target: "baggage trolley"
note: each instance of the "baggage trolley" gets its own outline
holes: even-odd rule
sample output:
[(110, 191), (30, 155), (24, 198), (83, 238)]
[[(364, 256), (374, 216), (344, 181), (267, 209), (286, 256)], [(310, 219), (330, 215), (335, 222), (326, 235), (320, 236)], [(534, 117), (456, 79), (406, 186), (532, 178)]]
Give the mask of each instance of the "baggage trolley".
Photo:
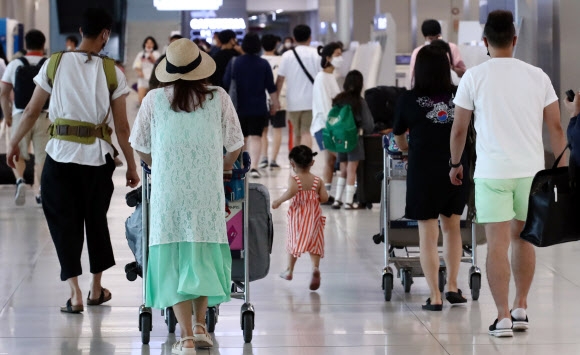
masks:
[[(142, 292), (143, 303), (139, 308), (139, 327), (143, 344), (148, 344), (150, 340), (150, 333), (152, 329), (152, 309), (146, 306), (146, 287), (149, 239), (149, 209), (151, 186), (151, 169), (143, 162), (141, 162), (142, 170), (142, 226), (143, 239), (141, 244), (142, 248), (142, 263), (141, 267), (143, 283)], [(249, 258), (244, 256), (244, 284), (238, 283), (232, 285), (232, 298), (242, 299), (244, 303), (241, 308), (241, 325), (245, 342), (249, 343), (252, 338), (254, 326), (254, 308), (250, 301), (249, 263)], [(242, 179), (244, 187), (244, 196), (242, 200), (243, 208), (246, 212), (248, 207), (249, 184), (246, 175), (249, 170), (250, 165), (250, 159), (248, 153), (243, 153), (240, 157), (243, 162), (243, 168), (239, 169), (233, 169), (232, 174), (232, 178)], [(208, 307), (205, 319), (208, 332), (213, 332), (218, 321), (219, 311), (219, 305), (212, 307)], [(164, 318), (170, 333), (174, 333), (177, 324), (177, 320), (172, 307), (168, 307), (160, 312)], [(243, 222), (244, 250), (248, 249), (248, 213), (243, 213)]]
[[(382, 277), (382, 286), (385, 301), (391, 300), (394, 283), (394, 272), (389, 264), (393, 263), (398, 271), (397, 275), (403, 284), (405, 293), (409, 293), (415, 276), (423, 276), (417, 251), (410, 251), (408, 247), (419, 247), (418, 222), (404, 218), (392, 219), (392, 212), (391, 199), (394, 184), (406, 186), (406, 157), (402, 152), (389, 148), (389, 136), (384, 135), (383, 142), (384, 176), (382, 190), (381, 213), (381, 228), (384, 239), (384, 267)], [(481, 228), (469, 220), (462, 220), (461, 225), (464, 254), (461, 261), (471, 263), (469, 274), (469, 284), (473, 301), (478, 299), (481, 287), (481, 272), (477, 264), (477, 244), (485, 244), (485, 238), (480, 236), (484, 233), (479, 233)], [(441, 266), (439, 272), (439, 288), (442, 293), (446, 282), (446, 272), (443, 260), (441, 260)], [(395, 253), (395, 249), (404, 249), (406, 255), (398, 257)], [(375, 239), (375, 243), (381, 242)]]

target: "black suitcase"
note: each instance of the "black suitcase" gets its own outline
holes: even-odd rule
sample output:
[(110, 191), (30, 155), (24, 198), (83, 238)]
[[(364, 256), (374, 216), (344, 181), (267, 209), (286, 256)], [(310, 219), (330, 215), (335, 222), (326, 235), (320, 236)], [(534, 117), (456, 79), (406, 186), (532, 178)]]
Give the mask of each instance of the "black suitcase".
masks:
[(357, 173), (357, 200), (360, 205), (370, 208), (373, 203), (379, 203), (381, 200), (381, 183), (383, 171), (383, 160), (382, 135), (370, 135), (363, 138), (365, 153), (365, 160), (359, 162)]
[[(7, 165), (6, 154), (0, 154), (0, 185), (6, 185), (15, 184), (16, 180), (13, 172), (11, 168)], [(26, 183), (32, 185), (34, 184), (34, 168), (35, 162), (33, 154), (30, 154), (30, 159), (26, 162), (26, 166), (24, 174), (24, 178)]]

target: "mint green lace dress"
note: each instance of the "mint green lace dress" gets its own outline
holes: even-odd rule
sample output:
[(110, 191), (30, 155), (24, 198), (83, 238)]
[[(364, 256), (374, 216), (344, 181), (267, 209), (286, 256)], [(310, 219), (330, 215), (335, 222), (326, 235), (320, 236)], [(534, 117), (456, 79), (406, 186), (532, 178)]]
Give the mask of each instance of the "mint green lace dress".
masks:
[(216, 88), (210, 101), (210, 94), (202, 108), (190, 113), (173, 111), (169, 105), (173, 95), (173, 87), (151, 91), (144, 99), (131, 133), (130, 142), (135, 150), (152, 155), (149, 255), (146, 284), (146, 305), (155, 308), (168, 307), (180, 302), (208, 295), (209, 306), (229, 301), (231, 281), (231, 258), (226, 231), (223, 180), (223, 149), (234, 151), (242, 147), (244, 142), (243, 136), (235, 110), (227, 93), (222, 88)]

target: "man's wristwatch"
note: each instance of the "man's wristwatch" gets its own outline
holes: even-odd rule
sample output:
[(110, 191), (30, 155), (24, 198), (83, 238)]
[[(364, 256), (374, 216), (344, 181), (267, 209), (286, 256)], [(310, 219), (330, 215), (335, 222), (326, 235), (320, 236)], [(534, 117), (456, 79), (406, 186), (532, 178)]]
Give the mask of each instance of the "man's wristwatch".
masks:
[(449, 167), (453, 168), (457, 168), (461, 166), (463, 164), (460, 162), (456, 164), (453, 164), (451, 158), (449, 160)]

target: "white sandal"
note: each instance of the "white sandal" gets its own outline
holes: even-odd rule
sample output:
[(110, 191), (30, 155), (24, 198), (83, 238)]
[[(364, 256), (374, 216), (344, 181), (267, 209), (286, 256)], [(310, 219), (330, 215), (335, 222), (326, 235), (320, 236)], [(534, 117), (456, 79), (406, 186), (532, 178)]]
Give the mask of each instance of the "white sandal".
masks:
[(199, 326), (204, 330), (204, 334), (195, 334), (194, 332), (195, 343), (196, 347), (201, 348), (206, 348), (213, 347), (213, 341), (206, 329), (205, 324), (200, 323), (196, 323), (194, 327), (195, 329), (195, 326)]
[(195, 345), (195, 337), (191, 336), (187, 336), (189, 337), (184, 337), (174, 344), (172, 348), (172, 354), (179, 355), (196, 355), (196, 351), (194, 346), (194, 348), (183, 348), (183, 343), (188, 340), (192, 340)]

